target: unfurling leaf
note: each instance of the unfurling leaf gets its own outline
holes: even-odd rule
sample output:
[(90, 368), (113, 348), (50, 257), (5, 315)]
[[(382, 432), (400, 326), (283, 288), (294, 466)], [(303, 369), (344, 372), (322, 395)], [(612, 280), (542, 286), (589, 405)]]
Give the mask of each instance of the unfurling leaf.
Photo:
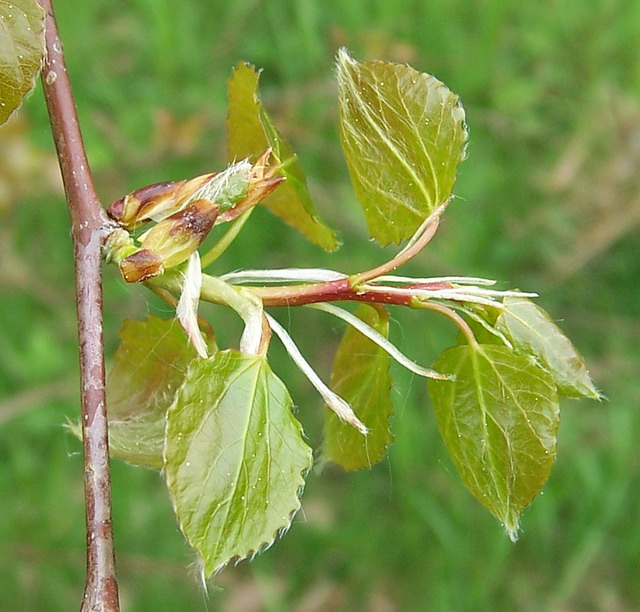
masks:
[(409, 66), (383, 62), (357, 62), (343, 48), (337, 57), (341, 141), (355, 192), (364, 211), (370, 234), (382, 244), (397, 243), (410, 238), (429, 215), (451, 195), (458, 164), (464, 159), (467, 136), (464, 111), (457, 96), (433, 76), (418, 72)]
[(552, 377), (529, 356), (515, 354), (507, 347), (494, 345), (455, 346), (444, 351), (434, 366), (438, 371), (455, 375), (455, 381), (429, 380), (429, 389), (441, 435), (464, 483), (477, 499), (501, 521), (510, 537), (516, 539), (520, 514), (540, 490), (550, 473), (556, 454), (556, 437), (559, 420), (559, 409), (556, 385)]
[(290, 396), (281, 381), (273, 374), (264, 358), (231, 351), (223, 351), (206, 360), (193, 360), (167, 417), (165, 456), (165, 472), (167, 484), (181, 529), (202, 560), (204, 573), (208, 576), (233, 559), (241, 559), (255, 554), (272, 543), (278, 534), (289, 528), (294, 514), (300, 507), (299, 496), (304, 483), (304, 475), (312, 466), (312, 450), (303, 442), (301, 426), (292, 414)]
[(302, 168), (296, 155), (287, 142), (277, 131), (269, 115), (261, 102), (258, 91), (259, 73), (250, 64), (240, 63), (236, 67), (228, 83), (229, 110), (227, 119), (228, 141), (228, 158), (230, 163), (240, 159), (249, 158), (252, 162), (270, 146), (274, 157), (281, 165), (280, 173), (286, 178), (286, 182), (265, 200), (264, 204), (275, 214), (304, 234), (310, 241), (328, 251), (336, 249), (339, 244), (334, 232), (321, 221), (313, 203)]
[[(388, 353), (368, 338), (350, 326), (346, 330), (337, 352), (331, 378), (331, 388), (350, 404), (357, 416), (368, 427), (368, 435), (364, 436), (355, 428), (341, 420), (331, 411), (327, 412), (324, 429), (323, 458), (339, 465), (348, 470), (356, 470), (370, 466), (383, 458), (393, 437), (389, 429), (389, 420), (394, 411), (389, 394), (392, 382), (389, 370), (390, 357)], [(388, 333), (389, 318), (386, 309), (362, 304), (356, 312), (359, 318), (386, 337)]]
[(503, 300), (505, 308), (497, 319), (496, 328), (509, 338), (517, 351), (534, 356), (543, 367), (547, 369), (556, 382), (560, 393), (570, 397), (587, 397), (599, 400), (600, 395), (589, 375), (584, 361), (576, 349), (559, 327), (554, 324), (544, 310), (527, 298), (508, 297)]
[(187, 366), (196, 356), (196, 352), (176, 319), (164, 320), (151, 316), (145, 322), (125, 320), (121, 333), (121, 344), (115, 355), (114, 364), (108, 375), (107, 388), (110, 452), (112, 456), (121, 458), (133, 464), (156, 469), (162, 469), (166, 413), (174, 398), (176, 391), (183, 381)]
[[(25, 96), (34, 88), (36, 78), (40, 69), (45, 50), (44, 41), (44, 11), (35, 0), (14, 0), (10, 2), (2, 0), (0, 4), (0, 125), (5, 123), (13, 111), (20, 106)], [(56, 78), (55, 72), (50, 72), (48, 78)]]

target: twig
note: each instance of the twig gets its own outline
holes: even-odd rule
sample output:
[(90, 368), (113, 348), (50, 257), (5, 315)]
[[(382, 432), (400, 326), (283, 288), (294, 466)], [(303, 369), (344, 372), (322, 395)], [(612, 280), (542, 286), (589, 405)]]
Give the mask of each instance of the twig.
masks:
[(87, 534), (87, 569), (82, 611), (119, 612), (119, 599), (115, 568), (111, 507), (111, 486), (109, 464), (106, 410), (102, 317), (101, 246), (109, 222), (101, 206), (94, 187), (82, 138), (55, 18), (50, 0), (38, 0), (46, 13), (45, 30), (46, 55), (41, 77), (70, 213), (74, 252), (76, 279), (76, 298), (80, 360), (85, 499)]

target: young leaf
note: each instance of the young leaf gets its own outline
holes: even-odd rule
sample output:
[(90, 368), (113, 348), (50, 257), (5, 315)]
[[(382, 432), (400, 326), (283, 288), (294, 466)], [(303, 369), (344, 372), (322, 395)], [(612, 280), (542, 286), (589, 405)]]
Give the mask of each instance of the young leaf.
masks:
[(208, 576), (233, 559), (241, 559), (255, 554), (272, 543), (278, 534), (289, 528), (294, 514), (300, 507), (299, 496), (304, 483), (304, 475), (312, 466), (312, 450), (303, 442), (301, 426), (291, 413), (291, 399), (282, 382), (274, 375), (263, 357), (248, 355), (229, 350), (217, 353), (207, 360), (196, 360), (190, 365), (185, 379), (167, 416), (165, 456), (165, 472), (167, 484), (181, 529), (202, 560), (204, 573)]
[(600, 396), (590, 377), (583, 359), (570, 341), (552, 321), (544, 310), (527, 298), (521, 297), (506, 297), (503, 301), (505, 309), (497, 319), (496, 328), (504, 333), (513, 343), (517, 351), (532, 355), (548, 370), (558, 386), (560, 393), (570, 397), (587, 397), (598, 400)]
[[(369, 433), (365, 437), (353, 427), (341, 420), (331, 411), (327, 411), (324, 429), (323, 458), (338, 464), (347, 470), (356, 470), (370, 466), (383, 458), (389, 444), (393, 442), (393, 436), (389, 429), (389, 420), (394, 411), (389, 394), (392, 382), (389, 370), (390, 355), (371, 340), (350, 326), (346, 331), (337, 351), (331, 378), (331, 387), (350, 404), (358, 417), (367, 426)], [(383, 307), (361, 305), (356, 312), (357, 316), (386, 337), (388, 333), (389, 315)]]
[(234, 162), (247, 157), (253, 161), (269, 147), (276, 160), (282, 165), (281, 174), (288, 180), (266, 199), (263, 203), (275, 214), (304, 234), (311, 241), (329, 252), (340, 246), (334, 232), (321, 221), (317, 213), (310, 194), (302, 168), (297, 157), (286, 140), (278, 133), (268, 113), (261, 103), (258, 91), (259, 73), (249, 64), (239, 62), (228, 82), (229, 110), (227, 120), (229, 162)]
[(455, 381), (429, 380), (429, 389), (441, 434), (454, 463), (465, 485), (502, 523), (511, 539), (516, 540), (520, 513), (533, 499), (549, 476), (556, 453), (556, 436), (559, 420), (559, 410), (556, 386), (550, 375), (536, 364), (532, 357), (514, 354), (508, 347), (494, 345), (455, 346), (444, 351), (434, 366), (438, 371), (455, 375)]
[(120, 333), (122, 342), (115, 355), (114, 364), (108, 375), (107, 388), (110, 450), (112, 456), (121, 458), (133, 464), (156, 469), (162, 469), (166, 412), (173, 401), (176, 390), (182, 384), (187, 366), (196, 356), (196, 351), (176, 319), (163, 320), (151, 315), (145, 322), (126, 320)]
[(341, 141), (354, 189), (364, 211), (370, 234), (382, 244), (397, 243), (410, 238), (434, 209), (450, 197), (455, 179), (457, 166), (464, 159), (467, 136), (464, 111), (457, 96), (433, 76), (418, 72), (409, 66), (383, 62), (357, 62), (342, 48), (337, 57)]
[(25, 97), (34, 87), (44, 54), (44, 11), (35, 0), (13, 0), (9, 2), (2, 0), (0, 4), (0, 125), (4, 124), (13, 111), (19, 107)]

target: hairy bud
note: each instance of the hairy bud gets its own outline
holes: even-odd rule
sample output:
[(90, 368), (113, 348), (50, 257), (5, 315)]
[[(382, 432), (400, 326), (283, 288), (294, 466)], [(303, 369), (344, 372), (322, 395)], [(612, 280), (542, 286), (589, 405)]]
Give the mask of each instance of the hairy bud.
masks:
[(271, 151), (267, 150), (253, 165), (246, 159), (233, 164), (222, 172), (205, 174), (188, 180), (158, 183), (138, 189), (116, 201), (108, 209), (108, 214), (126, 229), (131, 230), (151, 221), (158, 222), (184, 209), (197, 200), (207, 200), (218, 205), (221, 213), (219, 222), (231, 219), (259, 202), (270, 193), (285, 179), (280, 176), (274, 176), (276, 168), (269, 165)]
[(113, 203), (108, 209), (108, 214), (126, 228), (130, 230), (150, 221), (159, 221), (175, 213), (188, 204), (189, 196), (193, 195), (201, 186), (212, 179), (216, 174), (206, 174), (190, 180), (157, 183), (136, 190)]
[(234, 163), (221, 172), (202, 175), (189, 180), (159, 183), (141, 188), (114, 202), (107, 210), (110, 216), (129, 232), (146, 223), (153, 222), (157, 223), (138, 239), (139, 249), (134, 246), (132, 237), (124, 249), (119, 243), (107, 251), (119, 253), (117, 260), (126, 282), (141, 282), (162, 274), (165, 270), (181, 264), (195, 252), (216, 223), (230, 221), (258, 203), (275, 189), (285, 178), (275, 175), (278, 166), (269, 166), (271, 151), (267, 150), (253, 165), (247, 159)]
[(269, 161), (271, 154), (271, 149), (267, 149), (258, 159), (254, 165), (249, 170), (247, 187), (242, 199), (238, 201), (232, 209), (226, 210), (222, 207), (219, 221), (223, 222), (236, 217), (243, 212), (256, 205), (266, 197), (280, 184), (286, 179), (282, 176), (274, 176), (277, 168), (269, 165)]

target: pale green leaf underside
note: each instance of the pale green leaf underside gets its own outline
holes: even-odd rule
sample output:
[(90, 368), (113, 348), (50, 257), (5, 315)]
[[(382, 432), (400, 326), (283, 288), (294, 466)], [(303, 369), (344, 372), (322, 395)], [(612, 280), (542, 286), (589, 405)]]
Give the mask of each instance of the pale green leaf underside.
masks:
[[(389, 354), (368, 338), (350, 326), (346, 330), (335, 357), (331, 379), (331, 388), (348, 402), (360, 420), (367, 426), (369, 433), (365, 437), (352, 426), (342, 421), (332, 411), (327, 411), (324, 428), (323, 459), (337, 464), (348, 470), (356, 470), (370, 466), (383, 458), (393, 437), (389, 429), (389, 420), (393, 413), (390, 392), (392, 381), (389, 370), (390, 360)], [(385, 308), (361, 305), (356, 312), (357, 316), (384, 336), (388, 335), (389, 318)]]
[(456, 381), (429, 380), (429, 389), (441, 434), (453, 461), (464, 483), (479, 501), (499, 519), (512, 539), (516, 537), (520, 514), (540, 490), (550, 473), (556, 454), (556, 437), (559, 420), (559, 410), (556, 386), (550, 375), (535, 364), (533, 358), (514, 354), (509, 348), (495, 345), (465, 345), (445, 350), (434, 366), (438, 371), (455, 375)]
[(467, 136), (464, 111), (457, 96), (433, 76), (418, 72), (409, 66), (383, 62), (357, 62), (341, 49), (337, 59), (341, 141), (353, 185), (366, 218), (370, 234), (382, 244), (397, 243), (410, 238), (434, 209), (450, 197), (455, 179), (457, 166), (464, 159)]
[(562, 394), (571, 397), (588, 397), (599, 400), (600, 396), (590, 377), (584, 361), (569, 339), (564, 334), (560, 328), (554, 324), (544, 310), (527, 298), (508, 297), (503, 300), (505, 309), (497, 319), (496, 328), (509, 338), (517, 350), (534, 356), (550, 372)]
[(196, 360), (191, 365), (174, 404), (168, 412), (165, 454), (165, 472), (167, 484), (181, 529), (188, 541), (200, 555), (205, 575), (210, 575), (232, 560), (251, 556), (272, 543), (278, 534), (289, 528), (293, 514), (300, 508), (299, 495), (304, 484), (304, 475), (312, 466), (312, 450), (304, 443), (300, 425), (291, 413), (291, 399), (282, 382), (273, 374), (264, 358), (223, 350), (207, 360)]
[(35, 0), (0, 0), (0, 125), (4, 124), (12, 112), (20, 106), (24, 98), (34, 87), (44, 53), (44, 11)]
[(121, 333), (121, 344), (116, 353), (113, 366), (108, 374), (107, 389), (110, 451), (112, 456), (120, 458), (136, 465), (157, 469), (162, 469), (166, 413), (173, 401), (177, 388), (182, 384), (188, 364), (196, 357), (196, 352), (179, 323), (176, 319), (164, 320), (151, 316), (145, 322), (125, 320)]
[(239, 63), (228, 82), (229, 110), (227, 120), (228, 142), (228, 158), (230, 163), (246, 158), (253, 161), (270, 146), (276, 160), (283, 164), (282, 173), (287, 180), (263, 201), (272, 212), (298, 230), (312, 242), (329, 251), (337, 248), (339, 243), (334, 232), (320, 220), (311, 197), (303, 171), (297, 156), (288, 143), (278, 132), (260, 99), (258, 89), (259, 74), (254, 67), (246, 63)]

